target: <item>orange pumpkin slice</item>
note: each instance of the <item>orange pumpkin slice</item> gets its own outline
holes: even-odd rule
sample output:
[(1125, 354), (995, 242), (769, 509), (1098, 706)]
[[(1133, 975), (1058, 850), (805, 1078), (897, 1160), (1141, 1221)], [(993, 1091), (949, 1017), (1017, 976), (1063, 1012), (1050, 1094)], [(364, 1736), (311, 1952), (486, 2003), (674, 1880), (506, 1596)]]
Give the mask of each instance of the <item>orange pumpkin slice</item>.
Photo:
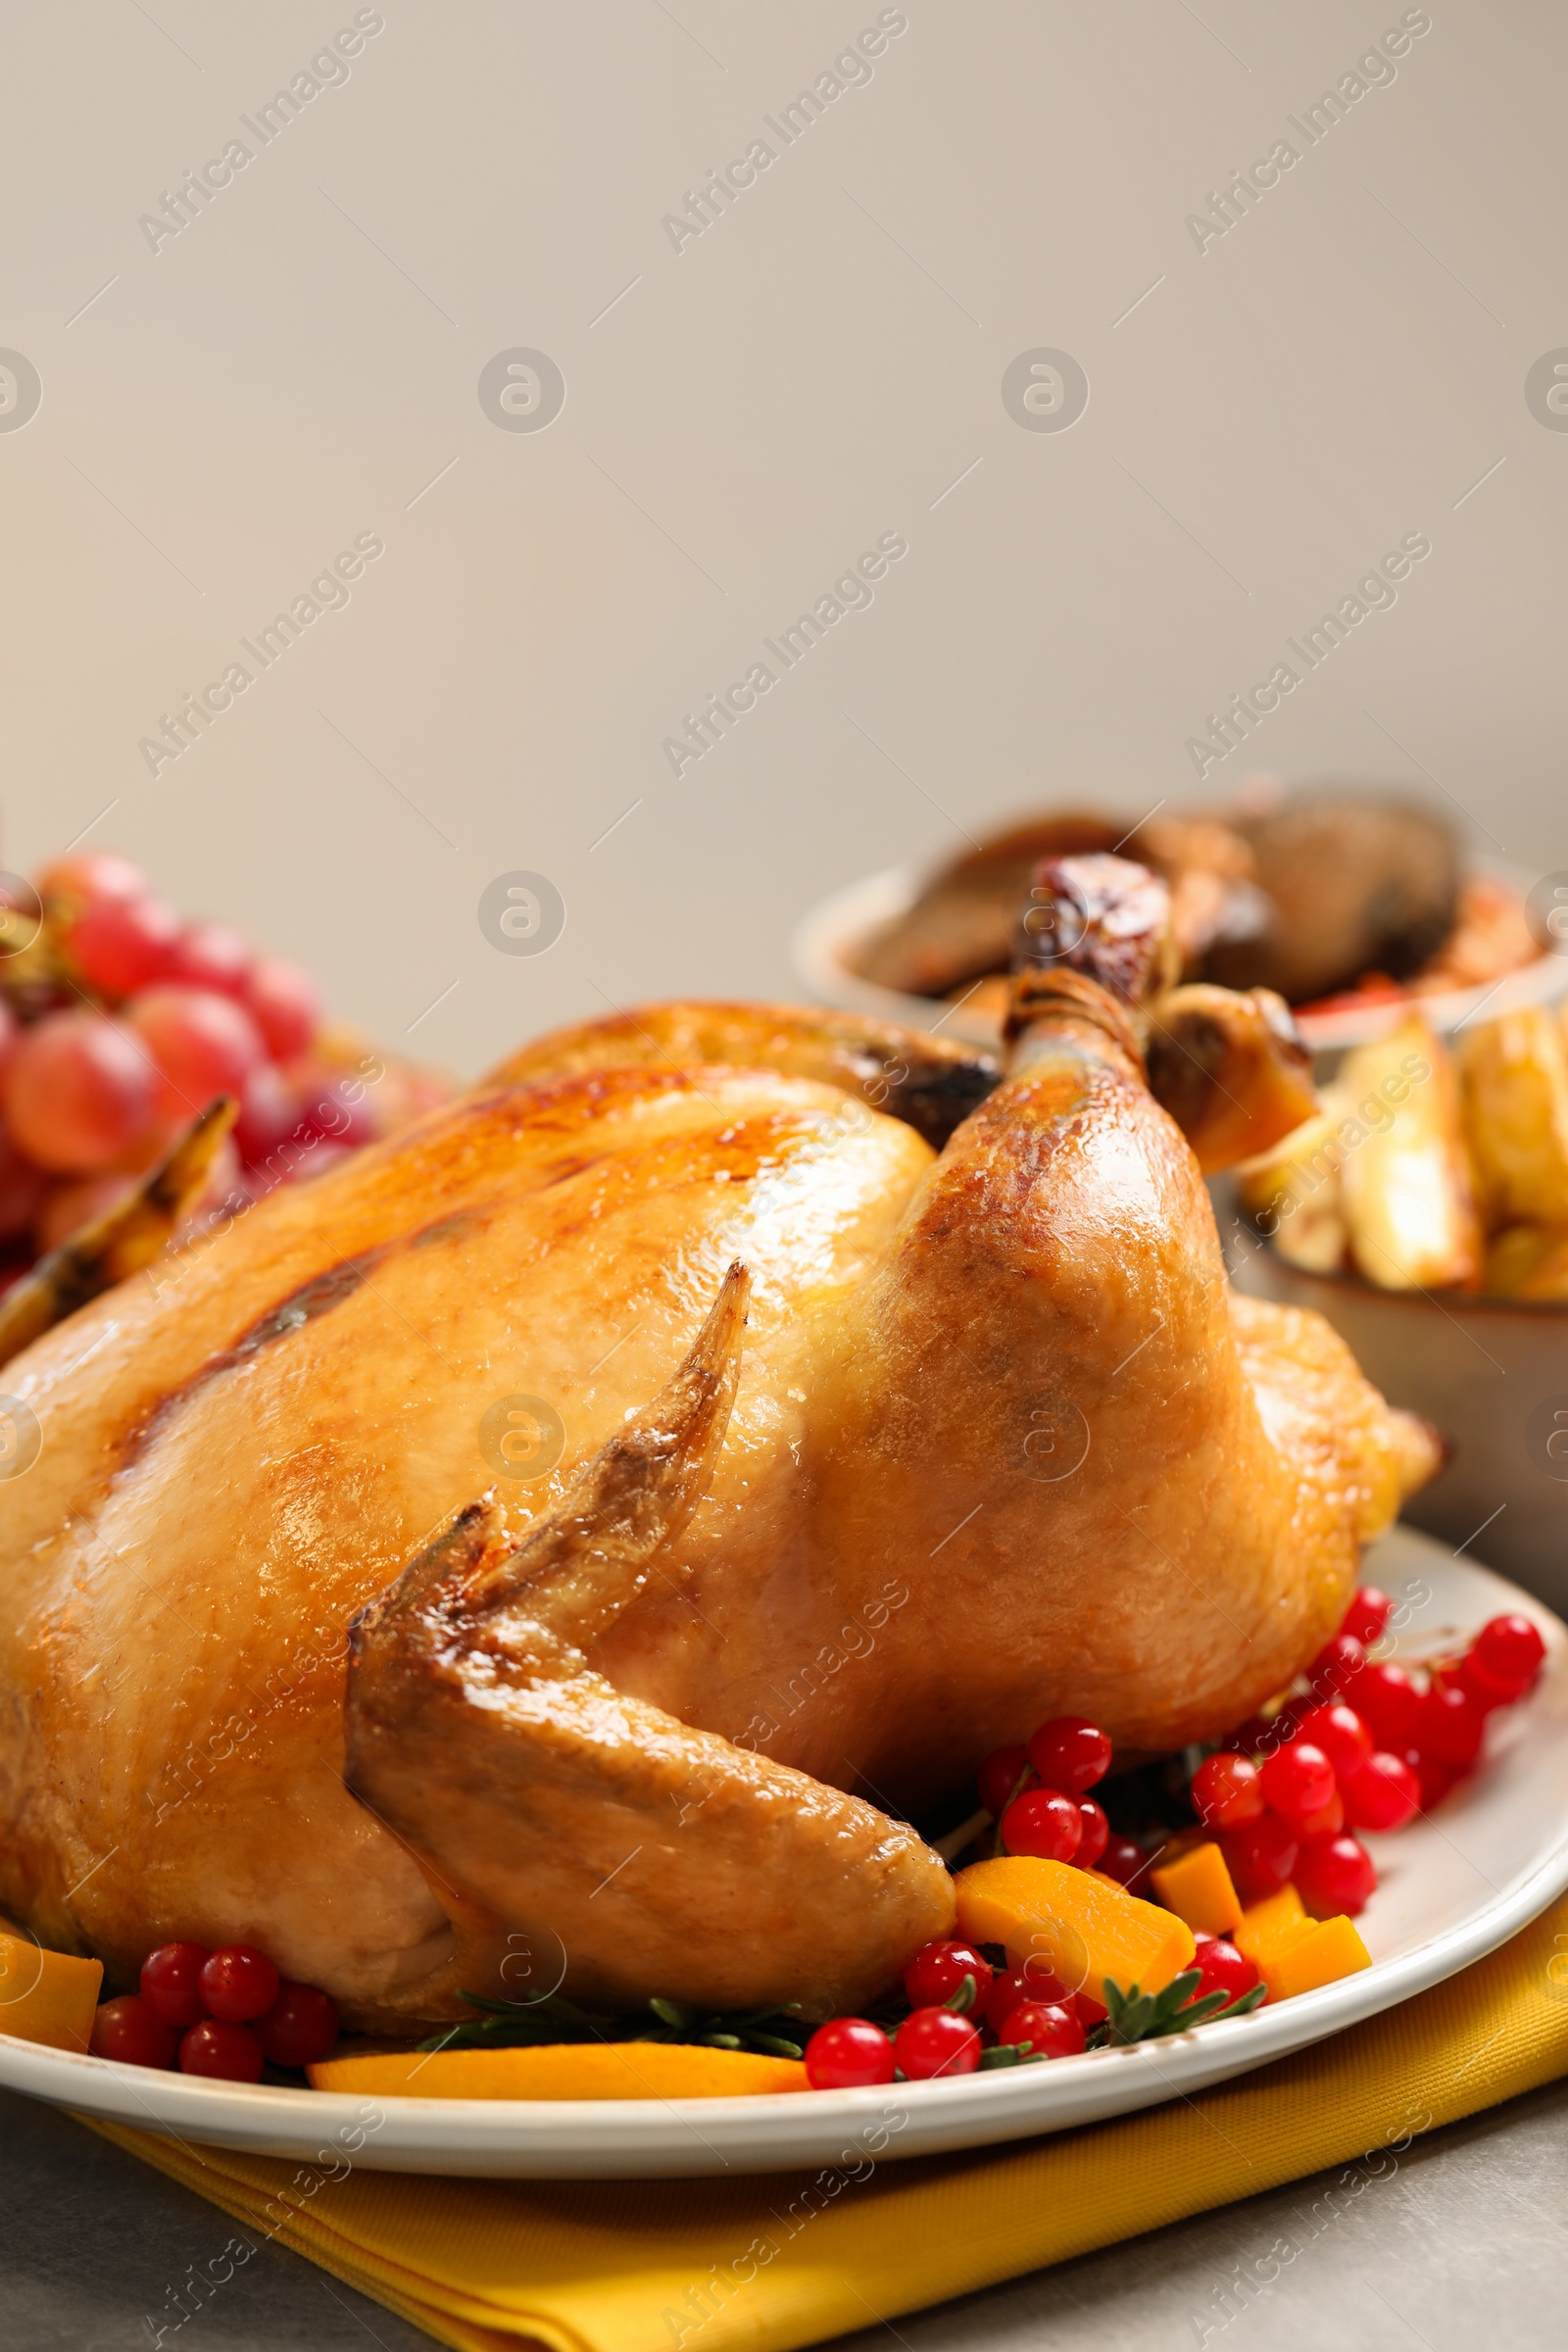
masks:
[(717, 2097), (799, 2091), (808, 2087), (804, 2063), (777, 2057), (689, 2045), (634, 2042), (348, 2055), (326, 2059), (305, 2070), (317, 2089), (389, 2096), (527, 2100), (595, 2100)]
[(1135, 1984), (1143, 1993), (1157, 1993), (1193, 1962), (1196, 1946), (1192, 1929), (1172, 1913), (1132, 1895), (1102, 1875), (1033, 1857), (1004, 1857), (976, 1863), (956, 1875), (958, 1934), (974, 1942), (1002, 1942), (1015, 1968), (1038, 1956), (1067, 1984), (1102, 2001), (1104, 1979), (1111, 1978), (1125, 1990)]

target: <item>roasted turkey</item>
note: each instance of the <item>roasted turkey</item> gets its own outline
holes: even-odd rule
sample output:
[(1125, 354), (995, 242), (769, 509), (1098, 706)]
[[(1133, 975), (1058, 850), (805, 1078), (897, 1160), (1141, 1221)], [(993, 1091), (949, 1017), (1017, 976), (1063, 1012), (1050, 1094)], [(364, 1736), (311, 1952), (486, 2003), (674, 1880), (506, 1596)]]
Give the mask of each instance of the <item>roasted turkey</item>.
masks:
[(662, 1994), (728, 2007), (799, 1999), (815, 2015), (868, 1999), (954, 1912), (948, 1871), (908, 1823), (1044, 1715), (1080, 1710), (1104, 1724), (1125, 1755), (1221, 1734), (1289, 1679), (1336, 1626), (1369, 1539), (1437, 1460), (1425, 1427), (1386, 1407), (1321, 1320), (1232, 1294), (1196, 1151), (1255, 1149), (1302, 1116), (1308, 1090), (1278, 1006), (1210, 990), (1173, 992), (1165, 887), (1126, 860), (1088, 857), (1042, 869), (1025, 921), (1005, 1071), (941, 1040), (831, 1015), (752, 1005), (660, 1005), (544, 1039), (422, 1123), (106, 1292), (17, 1354), (2, 1379), (43, 1436), (33, 1466), (0, 1486), (0, 1905), (52, 1944), (100, 1954), (116, 1986), (164, 1939), (249, 1940), (336, 1997), (351, 2025), (392, 2031), (462, 2014), (461, 1990), (566, 1989), (613, 2005)]

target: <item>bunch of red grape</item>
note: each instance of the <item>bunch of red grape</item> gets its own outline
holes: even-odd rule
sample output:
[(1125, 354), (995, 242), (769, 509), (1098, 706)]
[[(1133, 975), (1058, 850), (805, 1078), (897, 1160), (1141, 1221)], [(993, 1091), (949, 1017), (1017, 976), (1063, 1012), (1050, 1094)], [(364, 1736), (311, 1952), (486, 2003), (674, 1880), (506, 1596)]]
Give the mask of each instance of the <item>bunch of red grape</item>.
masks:
[(255, 952), (237, 931), (218, 921), (181, 922), (128, 859), (101, 853), (57, 859), (29, 885), (4, 885), (0, 975), (0, 1290), (33, 1259), (122, 1198), (216, 1095), (232, 1095), (240, 1104), (237, 1122), (213, 1170), (205, 1202), (242, 1206), (281, 1180), (313, 1174), (442, 1098), (446, 1087), (432, 1073), (386, 1066), (346, 1034), (323, 1027), (316, 985), (301, 967)]

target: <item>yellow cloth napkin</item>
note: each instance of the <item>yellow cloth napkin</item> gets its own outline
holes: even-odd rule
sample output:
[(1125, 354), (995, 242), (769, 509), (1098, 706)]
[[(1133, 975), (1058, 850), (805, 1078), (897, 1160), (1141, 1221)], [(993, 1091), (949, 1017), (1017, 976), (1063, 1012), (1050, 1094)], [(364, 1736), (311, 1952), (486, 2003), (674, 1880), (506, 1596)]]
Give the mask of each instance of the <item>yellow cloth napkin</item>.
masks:
[(1568, 1896), (1496, 1952), (1450, 1981), (1338, 2036), (1229, 2084), (1121, 2121), (996, 2149), (800, 2175), (617, 2183), (467, 2180), (353, 2171), (334, 2181), (319, 2168), (196, 2147), (102, 2122), (92, 2128), (209, 2198), (245, 2227), (245, 2244), (273, 2235), (462, 2352), (515, 2352), (519, 2336), (565, 2352), (786, 2352), (1076, 2255), (1336, 2164), (1358, 2163), (1361, 2182), (1396, 2164), (1409, 2137), (1568, 2074)]

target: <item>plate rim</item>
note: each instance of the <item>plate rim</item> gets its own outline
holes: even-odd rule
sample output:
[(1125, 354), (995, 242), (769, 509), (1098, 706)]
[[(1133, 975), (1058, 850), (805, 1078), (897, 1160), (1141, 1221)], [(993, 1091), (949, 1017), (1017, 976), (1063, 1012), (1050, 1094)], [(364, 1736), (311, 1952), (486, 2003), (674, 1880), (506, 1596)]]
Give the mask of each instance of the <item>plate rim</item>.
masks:
[[(254, 2155), (327, 2160), (358, 2132), (354, 2163), (366, 2170), (511, 2178), (603, 2179), (674, 2178), (795, 2170), (831, 2162), (829, 2144), (863, 2141), (880, 2129), (879, 2160), (1012, 2142), (1152, 2106), (1291, 2055), (1412, 1998), (1497, 1949), (1568, 1886), (1568, 1816), (1520, 1885), (1409, 1949), (1353, 1976), (1238, 2019), (1037, 2069), (1006, 2070), (936, 2082), (823, 2092), (720, 2098), (580, 2101), (433, 2100), (267, 2084), (239, 2085), (146, 2070), (0, 2034), (0, 2085), (99, 2120)], [(1479, 1561), (1464, 1560), (1416, 1529), (1400, 1525), (1388, 1536), (1486, 1583), (1542, 1626), (1560, 1677), (1568, 1677), (1568, 1628), (1546, 1604)], [(671, 2148), (672, 2120), (699, 2147)], [(1038, 2112), (1048, 2071), (1051, 2106)]]

